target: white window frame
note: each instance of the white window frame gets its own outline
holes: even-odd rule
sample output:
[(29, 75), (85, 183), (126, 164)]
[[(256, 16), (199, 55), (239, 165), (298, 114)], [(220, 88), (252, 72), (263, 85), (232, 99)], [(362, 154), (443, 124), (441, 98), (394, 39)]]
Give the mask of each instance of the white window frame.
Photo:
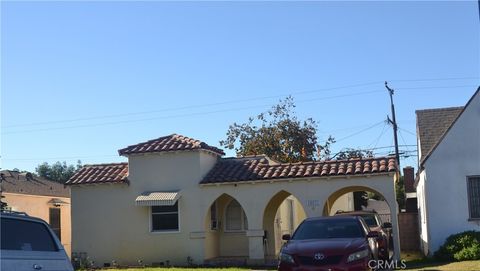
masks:
[[(156, 206), (149, 206), (149, 232), (152, 234), (161, 234), (176, 233), (180, 233), (181, 226), (180, 211), (180, 204), (178, 200), (177, 203), (177, 212), (169, 212), (153, 213), (152, 208)], [(178, 225), (178, 229), (176, 230), (153, 230), (153, 221), (152, 216), (155, 214), (172, 214), (175, 213), (177, 214)]]
[[(227, 211), (230, 204), (234, 201), (236, 201), (235, 199), (231, 199), (225, 206), (225, 208), (223, 214), (224, 220), (223, 218), (224, 223), (222, 224), (224, 224), (223, 228), (224, 232), (229, 233), (239, 233), (246, 232), (248, 229), (248, 220), (246, 216), (246, 214), (241, 204), (237, 201), (238, 205), (239, 204), (241, 212), (241, 229), (239, 230), (231, 230), (227, 229)], [(247, 223), (247, 228), (245, 228), (245, 220)]]
[(473, 176), (468, 176), (466, 177), (467, 193), (468, 214), (468, 220), (471, 221), (478, 221), (480, 220), (480, 216), (478, 217), (471, 217), (471, 209), (472, 207), (470, 203), (470, 192), (471, 194), (470, 187), (470, 181), (474, 179), (479, 179), (480, 181), (480, 175), (471, 175)]

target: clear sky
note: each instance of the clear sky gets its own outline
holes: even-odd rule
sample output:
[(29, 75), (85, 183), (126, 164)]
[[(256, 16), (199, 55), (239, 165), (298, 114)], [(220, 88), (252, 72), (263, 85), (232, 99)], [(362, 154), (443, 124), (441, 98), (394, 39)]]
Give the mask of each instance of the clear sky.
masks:
[[(292, 94), (297, 104), (297, 115), (301, 118), (311, 117), (319, 122), (319, 137), (322, 142), (330, 134), (340, 140), (333, 146), (333, 153), (345, 147), (366, 148), (389, 147), (374, 150), (379, 155), (391, 154), (393, 138), (391, 128), (382, 123), (390, 113), (388, 93), (382, 84), (386, 79), (395, 90), (395, 100), (400, 131), (399, 144), (415, 145), (415, 109), (465, 105), (478, 86), (480, 79), (480, 26), (478, 2), (216, 2), (1, 2), (1, 168), (33, 170), (41, 162), (67, 161), (74, 164), (79, 158), (84, 164), (126, 161), (116, 153), (122, 147), (176, 132), (202, 140), (212, 145), (218, 145), (232, 122), (245, 122), (248, 117), (266, 110), (285, 95)], [(402, 165), (416, 165), (415, 156), (402, 160)], [(402, 146), (401, 150), (414, 155), (415, 146)]]

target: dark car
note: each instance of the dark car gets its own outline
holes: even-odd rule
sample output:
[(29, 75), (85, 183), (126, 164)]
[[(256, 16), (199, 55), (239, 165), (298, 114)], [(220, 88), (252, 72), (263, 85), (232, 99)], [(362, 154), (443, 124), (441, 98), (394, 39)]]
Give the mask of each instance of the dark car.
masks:
[(390, 232), (392, 225), (388, 222), (383, 223), (380, 217), (376, 211), (347, 211), (349, 212), (342, 211), (338, 211), (334, 216), (342, 216), (346, 215), (351, 216), (361, 216), (365, 221), (371, 230), (379, 233), (378, 243), (379, 247), (379, 258), (383, 260), (389, 260), (389, 250), (390, 238), (391, 234)]
[(308, 218), (302, 222), (292, 236), (284, 234), (283, 239), (288, 241), (283, 247), (280, 253), (278, 270), (284, 271), (303, 270), (312, 270), (351, 271), (370, 270), (368, 262), (373, 259), (378, 259), (378, 251), (376, 239), (379, 232), (371, 231), (361, 216), (333, 216), (329, 217)]

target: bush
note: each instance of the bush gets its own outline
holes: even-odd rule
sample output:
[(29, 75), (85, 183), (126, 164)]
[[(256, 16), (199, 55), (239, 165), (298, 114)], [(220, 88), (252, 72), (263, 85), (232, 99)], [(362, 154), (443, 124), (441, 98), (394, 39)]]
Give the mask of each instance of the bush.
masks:
[(476, 231), (466, 231), (461, 233), (460, 233), (449, 236), (446, 241), (434, 255), (435, 258), (442, 260), (447, 260), (449, 261), (454, 260), (458, 261), (471, 260), (480, 260), (480, 232)]

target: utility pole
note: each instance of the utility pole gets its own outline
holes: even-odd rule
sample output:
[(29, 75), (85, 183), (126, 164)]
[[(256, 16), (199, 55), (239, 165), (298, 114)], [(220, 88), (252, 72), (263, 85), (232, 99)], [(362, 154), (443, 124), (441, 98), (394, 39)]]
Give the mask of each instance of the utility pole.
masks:
[(395, 154), (399, 170), (400, 172), (400, 159), (399, 154), (398, 143), (397, 132), (398, 128), (395, 115), (395, 110), (393, 100), (394, 89), (390, 88), (387, 81), (385, 81), (385, 86), (388, 91), (390, 96), (391, 107), (392, 121), (387, 115), (388, 122), (392, 124), (393, 128), (394, 140), (395, 150)]

